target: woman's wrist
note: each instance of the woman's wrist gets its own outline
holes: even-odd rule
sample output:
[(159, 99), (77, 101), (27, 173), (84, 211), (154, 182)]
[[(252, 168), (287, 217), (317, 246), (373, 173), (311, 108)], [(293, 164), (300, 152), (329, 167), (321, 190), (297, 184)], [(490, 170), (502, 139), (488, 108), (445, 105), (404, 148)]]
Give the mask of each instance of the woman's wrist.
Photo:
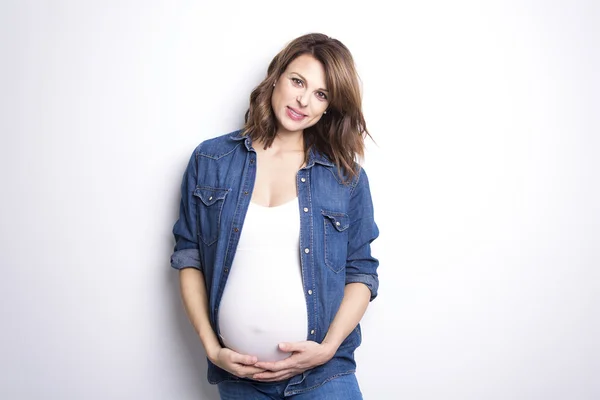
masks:
[(325, 338), (321, 344), (321, 345), (325, 351), (330, 360), (334, 356), (338, 349), (340, 344)]
[(208, 359), (214, 364), (216, 364), (218, 359), (219, 353), (222, 348), (219, 344), (215, 346), (205, 347), (205, 349)]
[(208, 358), (214, 365), (217, 358), (218, 360), (219, 353), (222, 347), (216, 336), (216, 335), (212, 329), (205, 329), (199, 333), (199, 337)]

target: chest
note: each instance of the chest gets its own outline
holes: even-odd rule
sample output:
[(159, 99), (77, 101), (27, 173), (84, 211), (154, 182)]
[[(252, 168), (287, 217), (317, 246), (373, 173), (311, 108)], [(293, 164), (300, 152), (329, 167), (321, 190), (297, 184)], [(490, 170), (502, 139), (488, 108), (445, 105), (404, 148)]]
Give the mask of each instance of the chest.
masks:
[(256, 169), (256, 175), (252, 197), (253, 203), (268, 207), (275, 207), (289, 202), (298, 196), (296, 183), (298, 171), (302, 166), (304, 159), (304, 154), (300, 152), (295, 152), (284, 154), (275, 155), (264, 152), (257, 152)]

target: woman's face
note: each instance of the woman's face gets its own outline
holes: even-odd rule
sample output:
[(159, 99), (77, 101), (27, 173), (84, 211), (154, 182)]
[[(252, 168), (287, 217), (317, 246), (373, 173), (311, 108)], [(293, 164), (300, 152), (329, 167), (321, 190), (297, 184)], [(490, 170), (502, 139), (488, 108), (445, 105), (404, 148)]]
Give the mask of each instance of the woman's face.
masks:
[(311, 55), (304, 54), (293, 60), (276, 82), (271, 99), (271, 105), (278, 123), (278, 133), (297, 133), (317, 123), (329, 105), (329, 94), (325, 82), (325, 71), (323, 65)]

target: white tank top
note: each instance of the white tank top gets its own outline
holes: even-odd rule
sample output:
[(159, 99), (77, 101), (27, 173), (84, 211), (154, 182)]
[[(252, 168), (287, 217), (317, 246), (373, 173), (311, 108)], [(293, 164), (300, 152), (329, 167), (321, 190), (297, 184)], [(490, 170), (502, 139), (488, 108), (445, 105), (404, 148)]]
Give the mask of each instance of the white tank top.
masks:
[(219, 319), (220, 336), (225, 346), (241, 354), (255, 356), (261, 361), (278, 361), (291, 355), (278, 349), (278, 344), (284, 342), (307, 341), (307, 307), (303, 289), (299, 247), (300, 220), (298, 198), (276, 207), (265, 207), (250, 202), (234, 259), (220, 304)]

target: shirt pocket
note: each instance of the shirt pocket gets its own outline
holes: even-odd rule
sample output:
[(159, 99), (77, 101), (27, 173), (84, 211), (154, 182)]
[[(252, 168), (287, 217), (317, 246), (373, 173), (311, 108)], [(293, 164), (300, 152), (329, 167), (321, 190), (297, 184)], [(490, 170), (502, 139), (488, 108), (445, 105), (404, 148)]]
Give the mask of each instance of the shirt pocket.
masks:
[(198, 236), (205, 244), (210, 246), (217, 241), (220, 229), (221, 216), (225, 199), (230, 189), (223, 189), (208, 187), (197, 187), (194, 192), (196, 199), (198, 214)]
[(323, 210), (321, 212), (324, 218), (324, 260), (327, 267), (336, 273), (345, 268), (347, 254), (348, 236), (349, 218), (347, 214), (339, 212), (334, 212)]

